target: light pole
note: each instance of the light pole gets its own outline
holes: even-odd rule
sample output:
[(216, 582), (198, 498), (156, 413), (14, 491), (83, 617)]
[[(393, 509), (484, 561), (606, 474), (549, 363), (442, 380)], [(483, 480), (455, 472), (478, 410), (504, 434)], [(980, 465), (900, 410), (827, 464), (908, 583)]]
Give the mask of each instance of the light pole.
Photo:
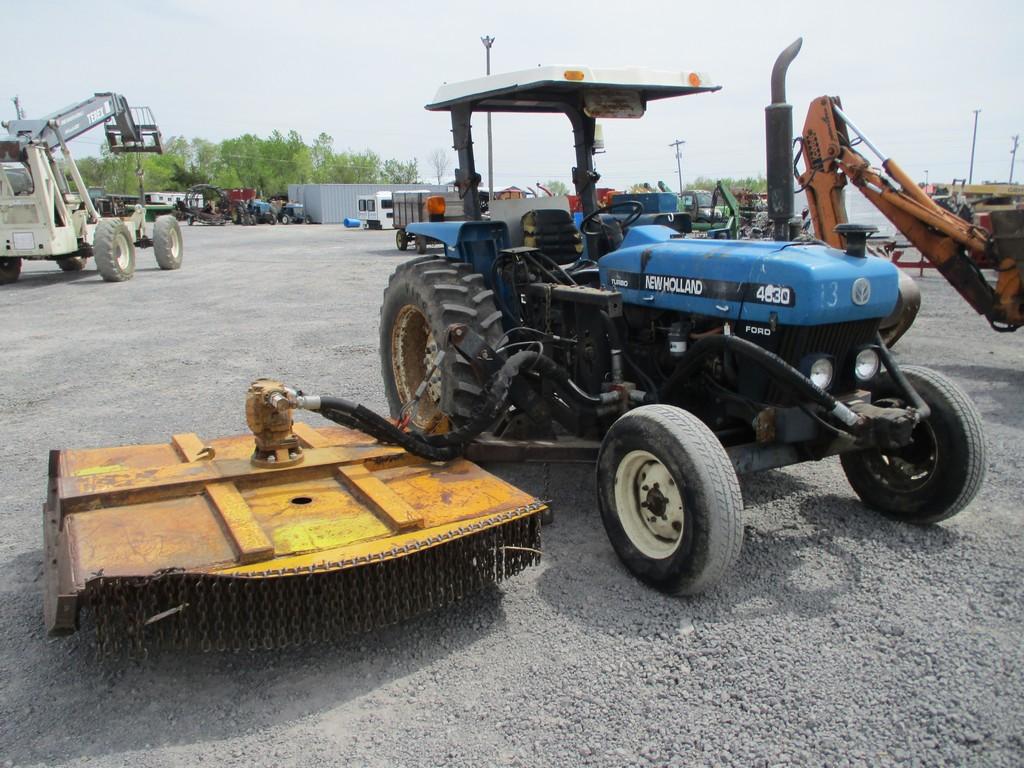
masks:
[(968, 183), (969, 184), (973, 183), (973, 170), (978, 119), (978, 116), (981, 110), (977, 109), (973, 110), (974, 116), (974, 127), (972, 141), (969, 172)]
[(676, 152), (678, 183), (678, 196), (682, 197), (683, 188), (681, 174), (681, 146), (685, 144), (685, 140), (678, 140), (678, 139), (668, 145), (675, 148)]
[[(493, 154), (491, 113), (487, 111), (487, 136), (488, 158), (488, 201), (493, 200)], [(490, 57), (491, 47), (495, 39), (493, 36), (484, 36), (480, 38), (486, 50), (486, 74), (489, 76), (491, 72)]]
[(1019, 144), (1019, 134), (1012, 136), (1013, 144), (1011, 150), (1011, 161), (1009, 181), (1012, 185), (1013, 179), (1014, 169), (1016, 152)]
[(925, 183), (927, 187), (929, 183), (929, 172), (926, 168), (924, 171), (925, 175)]

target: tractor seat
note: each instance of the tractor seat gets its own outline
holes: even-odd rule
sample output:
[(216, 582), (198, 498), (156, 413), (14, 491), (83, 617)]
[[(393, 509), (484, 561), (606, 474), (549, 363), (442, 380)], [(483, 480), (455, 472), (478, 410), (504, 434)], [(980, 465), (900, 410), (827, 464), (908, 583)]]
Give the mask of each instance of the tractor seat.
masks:
[(535, 209), (528, 212), (521, 217), (524, 246), (536, 248), (560, 265), (576, 262), (583, 251), (582, 238), (574, 223), (571, 215), (568, 211), (559, 209)]

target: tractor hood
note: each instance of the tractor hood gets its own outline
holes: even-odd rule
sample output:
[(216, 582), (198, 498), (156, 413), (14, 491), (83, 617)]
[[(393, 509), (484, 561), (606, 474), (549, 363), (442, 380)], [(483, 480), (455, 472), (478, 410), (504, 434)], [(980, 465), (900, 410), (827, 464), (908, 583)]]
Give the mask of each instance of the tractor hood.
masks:
[(885, 317), (894, 309), (898, 295), (898, 268), (876, 257), (856, 257), (824, 245), (768, 241), (733, 241), (710, 239), (685, 239), (665, 226), (632, 227), (620, 248), (598, 261), (602, 287), (622, 292), (624, 303), (735, 320), (777, 322), (784, 325), (817, 325)]

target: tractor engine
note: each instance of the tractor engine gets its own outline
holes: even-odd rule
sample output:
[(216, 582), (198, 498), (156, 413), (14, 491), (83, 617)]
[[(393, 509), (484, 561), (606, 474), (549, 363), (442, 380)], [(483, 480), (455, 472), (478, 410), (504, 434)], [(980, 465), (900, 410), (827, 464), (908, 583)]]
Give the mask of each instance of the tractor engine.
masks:
[[(619, 249), (602, 257), (597, 268), (573, 272), (574, 286), (542, 279), (516, 287), (521, 299), (523, 324), (550, 337), (547, 353), (568, 371), (580, 388), (595, 396), (622, 386), (630, 388), (630, 405), (659, 402), (680, 406), (699, 416), (725, 443), (776, 442), (804, 444), (828, 438), (802, 392), (777, 372), (773, 357), (803, 374), (818, 388), (841, 400), (864, 395), (881, 368), (876, 337), (880, 323), (895, 307), (899, 291), (898, 269), (881, 259), (864, 257), (853, 247), (846, 252), (813, 243), (684, 239), (666, 227), (632, 227)], [(550, 414), (578, 435), (600, 434), (621, 412), (610, 409), (590, 420), (572, 409), (569, 423), (556, 412)], [(691, 355), (700, 341), (712, 353)], [(771, 355), (749, 354), (751, 344)]]

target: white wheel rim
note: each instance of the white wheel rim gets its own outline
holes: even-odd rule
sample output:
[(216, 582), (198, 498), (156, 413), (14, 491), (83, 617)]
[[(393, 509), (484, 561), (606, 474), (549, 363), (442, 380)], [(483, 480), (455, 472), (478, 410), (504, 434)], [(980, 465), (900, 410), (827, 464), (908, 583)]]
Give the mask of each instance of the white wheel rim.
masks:
[(123, 234), (115, 238), (115, 260), (120, 270), (127, 270), (130, 264), (130, 252), (127, 241)]
[(180, 244), (180, 236), (176, 227), (171, 229), (170, 236), (170, 244), (169, 248), (172, 259), (176, 261), (179, 257), (181, 245)]
[(679, 485), (668, 469), (654, 454), (643, 450), (630, 451), (619, 463), (615, 475), (615, 496), (616, 512), (625, 533), (635, 547), (644, 555), (653, 559), (665, 559), (677, 550), (682, 539), (685, 522), (685, 509)]

